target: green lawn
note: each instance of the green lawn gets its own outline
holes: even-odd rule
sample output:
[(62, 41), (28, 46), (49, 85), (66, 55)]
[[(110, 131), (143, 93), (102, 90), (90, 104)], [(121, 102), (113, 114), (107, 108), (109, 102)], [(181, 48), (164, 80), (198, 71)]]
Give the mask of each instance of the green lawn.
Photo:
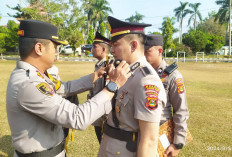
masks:
[[(187, 94), (188, 104), (190, 112), (190, 118), (188, 121), (188, 126), (194, 140), (185, 147), (181, 152), (179, 156), (184, 157), (210, 157), (214, 156), (221, 157), (232, 157), (232, 130), (231, 132), (232, 124), (232, 63), (178, 63), (179, 67), (179, 71), (183, 73)], [(5, 102), (6, 88), (9, 76), (15, 65), (15, 61), (0, 61), (0, 114), (0, 156), (6, 157), (7, 156), (13, 156), (13, 150), (11, 146), (10, 130), (7, 121)], [(69, 141), (69, 157), (92, 157), (96, 156), (99, 147), (92, 125), (84, 131), (75, 131), (75, 138), (74, 142)], [(93, 71), (94, 64), (93, 62), (89, 63), (85, 62), (80, 63), (78, 62), (56, 62), (55, 64), (59, 68), (61, 77), (63, 81), (71, 80), (80, 77)], [(78, 95), (81, 104), (86, 100), (87, 91), (85, 93)]]

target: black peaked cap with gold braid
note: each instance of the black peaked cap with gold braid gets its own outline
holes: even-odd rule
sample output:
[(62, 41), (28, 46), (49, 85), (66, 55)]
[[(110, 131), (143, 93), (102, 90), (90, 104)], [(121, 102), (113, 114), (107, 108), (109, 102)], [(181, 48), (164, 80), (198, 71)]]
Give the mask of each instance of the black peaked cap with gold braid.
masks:
[(151, 24), (137, 23), (131, 22), (127, 22), (119, 20), (111, 16), (108, 16), (109, 28), (110, 26), (111, 34), (111, 42), (114, 42), (119, 39), (123, 37), (124, 35), (129, 34), (144, 34), (144, 28), (150, 26), (151, 26)]
[(21, 22), (20, 20), (20, 25), (19, 27), (18, 34), (20, 37), (21, 38), (25, 37), (30, 38), (47, 39), (48, 39), (54, 42), (58, 45), (67, 45), (68, 43), (67, 41), (63, 41), (58, 38), (58, 28), (55, 26), (49, 23), (41, 21), (35, 20), (22, 20)]
[(107, 44), (111, 46), (111, 41), (107, 38), (106, 38), (103, 36), (98, 32), (96, 32), (96, 33), (93, 44), (98, 43), (103, 43)]

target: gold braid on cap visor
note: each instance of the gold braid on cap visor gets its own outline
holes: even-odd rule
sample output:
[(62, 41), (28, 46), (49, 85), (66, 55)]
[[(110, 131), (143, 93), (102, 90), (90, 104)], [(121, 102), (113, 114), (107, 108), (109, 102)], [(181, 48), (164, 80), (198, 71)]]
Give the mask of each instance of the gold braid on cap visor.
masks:
[(116, 35), (126, 34), (130, 33), (130, 30), (123, 30), (125, 31), (121, 31), (111, 34), (111, 37), (118, 36)]
[(106, 41), (100, 40), (95, 40), (93, 41), (100, 42), (104, 42)]

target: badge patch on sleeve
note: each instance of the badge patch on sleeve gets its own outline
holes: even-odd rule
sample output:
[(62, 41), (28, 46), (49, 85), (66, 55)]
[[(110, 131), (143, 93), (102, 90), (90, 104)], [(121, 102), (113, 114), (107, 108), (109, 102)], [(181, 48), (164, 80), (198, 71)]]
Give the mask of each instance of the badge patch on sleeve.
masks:
[(158, 97), (158, 93), (154, 92), (151, 92), (150, 91), (146, 92), (146, 95), (149, 96)]
[(44, 94), (51, 96), (53, 96), (54, 92), (53, 91), (49, 86), (47, 83), (41, 82), (43, 83), (40, 83), (36, 86), (39, 91)]
[(145, 107), (150, 110), (154, 110), (158, 108), (158, 97), (160, 90), (156, 85), (145, 85), (144, 88), (146, 92), (146, 96), (147, 95)]
[(160, 90), (157, 86), (153, 85), (145, 85), (144, 87), (146, 91), (148, 90), (157, 92), (158, 94)]
[(175, 80), (177, 87), (179, 95), (180, 94), (184, 93), (185, 89), (184, 88), (184, 83), (182, 78), (179, 78)]
[(154, 110), (158, 108), (158, 97), (147, 97), (146, 101), (147, 100), (145, 107), (146, 105), (146, 109), (147, 108), (150, 110)]

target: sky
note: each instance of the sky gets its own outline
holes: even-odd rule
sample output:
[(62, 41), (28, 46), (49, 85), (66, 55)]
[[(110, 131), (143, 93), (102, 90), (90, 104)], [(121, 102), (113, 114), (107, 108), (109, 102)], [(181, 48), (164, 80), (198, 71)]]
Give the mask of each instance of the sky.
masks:
[[(151, 32), (160, 32), (159, 28), (161, 27), (163, 20), (164, 17), (174, 17), (175, 13), (172, 11), (176, 8), (180, 6), (180, 1), (178, 0), (108, 0), (108, 1), (113, 12), (113, 14), (109, 14), (112, 16), (121, 20), (124, 20), (135, 14), (136, 11), (141, 14), (145, 16), (142, 22), (150, 24), (152, 24), (152, 26), (145, 29), (146, 33)], [(0, 13), (2, 17), (1, 22), (0, 20), (0, 25), (6, 25), (8, 20), (15, 20), (15, 19), (8, 16), (7, 13), (14, 14), (15, 12), (11, 9), (7, 8), (6, 5), (8, 5), (12, 7), (14, 7), (18, 4), (22, 4), (22, 8), (27, 6), (26, 0), (0, 0), (1, 7), (0, 9)], [(216, 5), (215, 0), (183, 0), (182, 2), (196, 3), (200, 2), (201, 4), (199, 7), (203, 19), (207, 17), (209, 12), (215, 11), (217, 12), (220, 6)], [(183, 24), (183, 33), (188, 31), (189, 27), (187, 26), (188, 22), (189, 16), (187, 16), (184, 21)], [(176, 22), (174, 26), (175, 28), (179, 28), (179, 22)], [(173, 37), (177, 37), (180, 34), (176, 33)], [(193, 26), (193, 23), (191, 23), (191, 26)]]

